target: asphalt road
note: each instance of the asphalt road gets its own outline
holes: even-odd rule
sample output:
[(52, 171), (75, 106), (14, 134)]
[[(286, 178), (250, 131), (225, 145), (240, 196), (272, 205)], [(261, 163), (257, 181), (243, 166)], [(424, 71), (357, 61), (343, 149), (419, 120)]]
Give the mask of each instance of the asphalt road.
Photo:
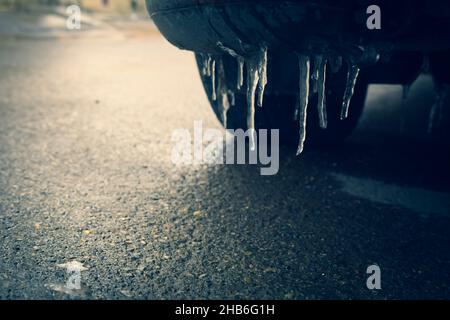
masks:
[[(383, 299), (390, 298), (450, 298), (450, 173), (449, 150), (423, 143), (416, 129), (398, 133), (400, 89), (374, 88), (369, 98), (367, 110), (358, 129), (345, 145), (327, 150), (308, 150), (298, 159), (283, 151), (278, 175), (261, 177), (256, 166), (174, 166), (170, 160), (172, 147), (171, 134), (177, 128), (192, 129), (195, 120), (202, 120), (204, 127), (220, 128), (203, 93), (192, 54), (172, 48), (157, 34), (126, 36), (115, 31), (108, 35), (30, 39), (6, 38), (0, 41), (0, 299), (55, 299), (274, 298), (278, 299), (353, 298)], [(407, 103), (419, 106), (409, 113), (411, 127), (415, 129), (430, 105), (426, 79), (422, 79)], [(58, 265), (77, 260), (88, 269), (81, 272), (81, 290), (63, 290), (68, 276)], [(366, 268), (376, 263), (381, 269), (381, 290), (368, 290)]]

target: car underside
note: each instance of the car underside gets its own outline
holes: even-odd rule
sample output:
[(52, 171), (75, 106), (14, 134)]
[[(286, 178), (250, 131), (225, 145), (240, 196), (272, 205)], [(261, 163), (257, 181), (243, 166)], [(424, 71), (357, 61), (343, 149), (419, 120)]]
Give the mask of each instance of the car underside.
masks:
[[(205, 90), (216, 114), (226, 128), (266, 129), (280, 129), (282, 143), (297, 146), (297, 153), (302, 153), (305, 143), (318, 144), (336, 143), (349, 135), (356, 125), (363, 110), (368, 85), (373, 83), (402, 84), (407, 89), (421, 73), (426, 72), (432, 75), (436, 86), (437, 100), (430, 113), (430, 132), (446, 125), (446, 104), (444, 100), (450, 81), (450, 4), (439, 0), (427, 1), (409, 0), (391, 1), (377, 1), (375, 8), (372, 1), (360, 0), (345, 1), (315, 0), (267, 1), (262, 0), (147, 0), (147, 6), (153, 20), (166, 39), (179, 48), (195, 52)], [(378, 10), (380, 15), (378, 28), (370, 28), (368, 20)]]

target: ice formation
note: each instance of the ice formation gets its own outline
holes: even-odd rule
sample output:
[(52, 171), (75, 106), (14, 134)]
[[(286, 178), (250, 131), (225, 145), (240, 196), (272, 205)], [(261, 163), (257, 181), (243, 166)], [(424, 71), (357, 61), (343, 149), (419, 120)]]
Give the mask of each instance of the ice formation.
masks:
[(316, 82), (317, 83), (318, 103), (317, 107), (318, 107), (319, 122), (321, 129), (326, 129), (327, 125), (326, 99), (325, 85), (326, 77), (326, 70), (327, 60), (322, 57), (319, 59), (317, 59), (319, 63), (318, 68), (318, 78)]
[(309, 89), (310, 67), (310, 57), (303, 55), (298, 55), (299, 67), (299, 86), (298, 109), (297, 109), (299, 124), (299, 143), (297, 151), (297, 156), (302, 152), (304, 148), (304, 144), (306, 137), (306, 131), (307, 109), (309, 97)]
[(347, 118), (348, 116), (349, 108), (352, 96), (353, 96), (357, 80), (359, 73), (360, 70), (358, 66), (354, 64), (352, 64), (348, 66), (347, 81), (343, 100), (340, 119), (343, 120)]
[(321, 55), (317, 55), (314, 57), (313, 64), (313, 68), (311, 76), (311, 81), (312, 81), (311, 85), (313, 93), (317, 93), (318, 87), (319, 73), (320, 73), (319, 69), (322, 62), (323, 56)]
[[(235, 104), (234, 103), (234, 93), (230, 96), (230, 91), (227, 87), (225, 70), (224, 65), (222, 59), (218, 59), (217, 64), (217, 92), (219, 97), (219, 101), (221, 110), (222, 122), (225, 128), (227, 127), (227, 113), (231, 105)], [(231, 96), (231, 101), (229, 100)]]
[(247, 129), (250, 130), (250, 148), (252, 151), (255, 150), (255, 134), (256, 136), (255, 127), (255, 99), (256, 91), (260, 77), (259, 70), (259, 56), (255, 55), (248, 59), (246, 64), (247, 70)]
[(217, 98), (216, 91), (216, 63), (215, 59), (212, 59), (210, 67), (210, 72), (212, 87), (212, 99), (214, 102)]
[(237, 57), (238, 70), (237, 71), (237, 89), (240, 90), (243, 85), (244, 77), (244, 66), (245, 60), (244, 58), (239, 56), (240, 57)]
[(211, 55), (207, 54), (201, 54), (202, 60), (202, 74), (205, 76), (211, 76), (211, 62), (212, 58)]
[(267, 48), (265, 47), (261, 47), (259, 54), (258, 61), (258, 71), (259, 75), (258, 90), (258, 106), (262, 107), (263, 103), (264, 91), (267, 84)]
[[(317, 106), (320, 127), (324, 130), (327, 126), (326, 93), (326, 83), (327, 65), (332, 73), (336, 73), (342, 68), (343, 56), (326, 56), (322, 54), (311, 55), (297, 52), (299, 72), (299, 91), (295, 109), (294, 119), (299, 122), (299, 140), (297, 155), (303, 152), (306, 136), (307, 111), (310, 95), (317, 94)], [(255, 103), (262, 108), (265, 89), (268, 82), (267, 74), (268, 58), (267, 47), (262, 46), (252, 54), (241, 55), (219, 42), (216, 44), (225, 53), (236, 59), (237, 69), (237, 82), (236, 87), (238, 91), (244, 86), (244, 68), (246, 69), (247, 83), (246, 93), (247, 113), (247, 127), (250, 131), (250, 150), (255, 150), (255, 140), (256, 136), (255, 125)], [(223, 60), (205, 53), (202, 57), (202, 74), (211, 78), (212, 88), (212, 100), (216, 100), (220, 107), (223, 124), (227, 127), (227, 113), (230, 107), (235, 105), (235, 92), (227, 86), (226, 72)], [(343, 121), (348, 116), (350, 104), (355, 88), (360, 70), (358, 65), (354, 63), (348, 63), (347, 78), (340, 117)], [(436, 114), (436, 108), (429, 113)]]

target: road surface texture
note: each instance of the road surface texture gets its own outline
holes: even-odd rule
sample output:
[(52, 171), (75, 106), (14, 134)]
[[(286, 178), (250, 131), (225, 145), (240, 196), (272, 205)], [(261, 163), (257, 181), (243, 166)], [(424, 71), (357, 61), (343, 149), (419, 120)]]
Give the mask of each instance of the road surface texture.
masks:
[[(283, 149), (278, 175), (261, 177), (257, 166), (232, 165), (212, 166), (176, 166), (171, 163), (172, 131), (178, 128), (192, 129), (195, 121), (202, 120), (204, 128), (220, 128), (203, 92), (192, 53), (180, 51), (167, 43), (148, 22), (149, 33), (108, 29), (94, 35), (32, 37), (4, 36), (0, 42), (0, 299), (111, 299), (224, 298), (329, 299), (450, 298), (450, 159), (448, 150), (423, 143), (420, 132), (411, 129), (423, 126), (432, 102), (429, 79), (422, 77), (407, 102), (411, 107), (410, 130), (399, 134), (401, 88), (373, 87), (360, 126), (349, 141), (341, 146), (324, 150), (307, 149), (299, 158)], [(59, 265), (78, 260), (87, 270), (81, 271), (81, 290), (70, 290), (64, 286), (70, 275)], [(377, 263), (381, 271), (381, 290), (368, 290), (366, 267)]]

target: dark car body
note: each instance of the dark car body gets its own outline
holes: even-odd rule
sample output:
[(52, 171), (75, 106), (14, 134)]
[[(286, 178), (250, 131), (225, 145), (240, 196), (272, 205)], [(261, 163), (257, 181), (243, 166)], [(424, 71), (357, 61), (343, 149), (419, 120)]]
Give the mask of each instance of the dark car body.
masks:
[[(368, 83), (411, 84), (421, 72), (431, 72), (438, 86), (450, 83), (450, 2), (438, 0), (383, 0), (379, 1), (357, 0), (339, 1), (331, 0), (147, 0), (148, 10), (156, 25), (169, 42), (182, 49), (194, 51), (199, 54), (219, 57), (228, 73), (235, 77), (229, 55), (249, 58), (264, 46), (270, 54), (269, 84), (265, 95), (284, 95), (284, 102), (294, 104), (293, 100), (287, 96), (298, 96), (298, 83), (294, 80), (298, 75), (294, 53), (313, 57), (318, 55), (327, 57), (329, 61), (341, 56), (348, 66), (356, 65), (361, 68), (360, 79), (362, 85), (354, 92), (361, 95), (355, 102), (356, 117), (350, 120), (347, 126), (354, 127), (363, 105)], [(374, 5), (381, 9), (381, 29), (369, 28), (367, 22), (371, 14), (370, 8)], [(269, 113), (263, 117), (278, 118), (280, 113), (294, 111), (275, 107), (279, 100), (270, 102)], [(351, 132), (342, 124), (331, 122), (331, 137), (340, 132)], [(339, 83), (345, 82), (345, 73), (335, 76), (334, 87), (340, 96), (344, 90)], [(288, 116), (282, 116), (280, 120), (269, 126), (286, 127), (289, 123)], [(203, 79), (206, 91), (210, 95), (211, 89), (207, 79)], [(217, 114), (220, 108), (210, 96), (211, 102)], [(331, 104), (329, 112), (339, 114)], [(245, 126), (241, 120), (232, 126)], [(329, 100), (332, 104), (336, 99), (330, 96)], [(325, 140), (322, 132), (320, 139)]]

